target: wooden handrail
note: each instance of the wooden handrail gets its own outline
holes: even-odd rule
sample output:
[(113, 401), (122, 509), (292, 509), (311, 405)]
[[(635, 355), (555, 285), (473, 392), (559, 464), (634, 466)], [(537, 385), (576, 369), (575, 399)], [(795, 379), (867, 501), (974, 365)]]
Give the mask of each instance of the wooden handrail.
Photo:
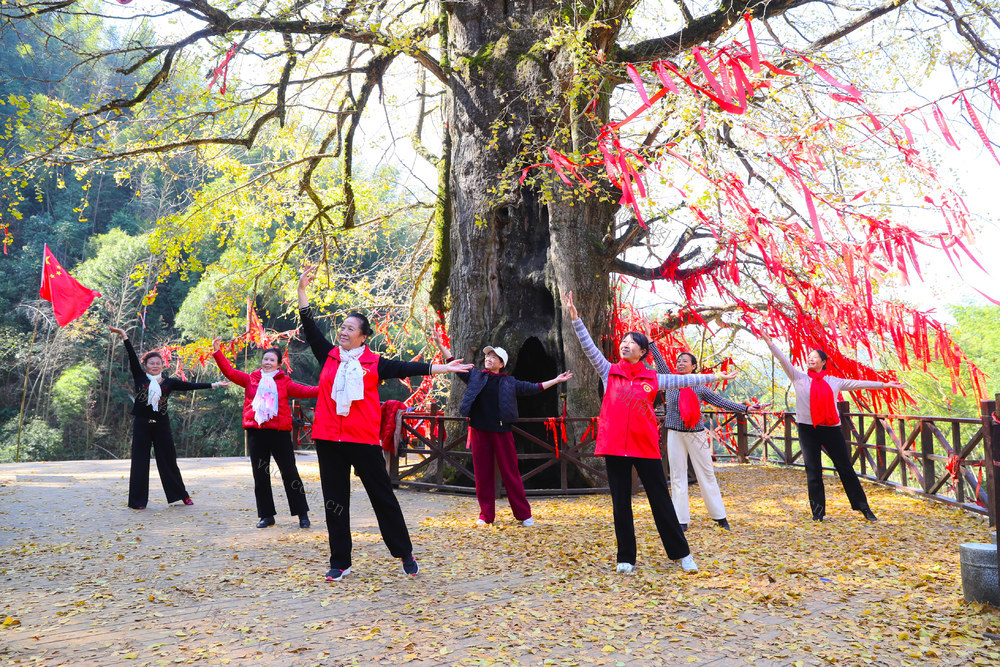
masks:
[[(846, 402), (840, 405), (843, 427), (851, 452), (851, 459), (863, 479), (985, 515), (997, 499), (992, 491), (995, 479), (993, 457), (1000, 459), (1000, 451), (994, 452), (989, 439), (989, 415), (995, 408), (994, 402), (984, 402), (980, 418), (854, 412)], [(471, 452), (461, 447), (466, 440), (467, 420), (438, 412), (436, 404), (430, 412), (407, 412), (403, 417), (404, 442), (391, 469), (393, 483), (451, 491), (473, 491)], [(579, 439), (593, 420), (588, 417), (569, 417), (564, 420), (571, 437), (557, 449), (549, 432), (544, 437), (525, 431), (525, 427), (546, 424), (547, 418), (524, 418), (515, 423), (512, 430), (520, 444), (519, 460), (528, 468), (521, 477), (530, 483), (528, 493), (570, 494), (600, 492), (607, 480), (602, 463), (593, 453), (597, 429), (591, 429), (586, 439)], [(716, 459), (748, 463), (765, 461), (794, 467), (803, 467), (792, 411), (756, 412), (746, 416), (707, 408), (703, 414), (712, 429)], [(537, 483), (543, 472), (559, 470), (559, 485), (540, 488)], [(296, 402), (296, 412), (301, 422), (310, 411)], [(589, 478), (591, 485), (574, 484), (573, 479)]]

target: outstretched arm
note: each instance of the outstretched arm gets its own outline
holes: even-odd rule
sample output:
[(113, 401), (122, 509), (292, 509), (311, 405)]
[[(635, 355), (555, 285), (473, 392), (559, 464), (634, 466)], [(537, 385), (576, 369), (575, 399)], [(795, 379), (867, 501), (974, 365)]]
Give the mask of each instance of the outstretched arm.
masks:
[(429, 364), (431, 370), (430, 374), (461, 373), (467, 373), (473, 368), (473, 364), (464, 364), (462, 359), (453, 359), (445, 364)]
[(565, 371), (554, 378), (550, 380), (541, 383), (542, 390), (545, 390), (559, 383), (565, 382), (572, 378), (573, 376), (572, 372), (568, 371)]
[(334, 346), (325, 338), (313, 319), (307, 296), (307, 288), (315, 277), (316, 267), (308, 267), (302, 272), (298, 286), (298, 300), (300, 320), (305, 337), (315, 357), (321, 365), (325, 363), (328, 356)]
[(748, 404), (734, 402), (712, 391), (706, 387), (698, 387), (694, 389), (700, 399), (716, 407), (729, 412), (746, 413), (751, 409)]
[(423, 362), (408, 362), (380, 357), (378, 363), (378, 374), (380, 379), (395, 378), (404, 378), (418, 376), (466, 372), (472, 368), (472, 364), (464, 364), (461, 359), (456, 359), (444, 364), (435, 364)]
[(129, 359), (130, 370), (135, 380), (145, 382), (146, 380), (146, 375), (144, 370), (131, 343), (125, 330), (118, 328), (109, 326), (109, 331), (121, 337)]
[(841, 390), (848, 391), (853, 391), (863, 389), (886, 389), (891, 388), (902, 389), (905, 387), (900, 383), (888, 383), (877, 381), (870, 381), (847, 379), (840, 378)]
[[(451, 350), (445, 345), (440, 332), (435, 329), (431, 335), (431, 339), (446, 362), (451, 362), (453, 358)], [(469, 381), (469, 371), (464, 371), (455, 373), (456, 377), (467, 384)]]
[(443, 359), (450, 359), (452, 356), (450, 349), (446, 346), (440, 332), (436, 329), (432, 331), (431, 340), (441, 354)]
[(167, 381), (171, 382), (169, 388), (171, 392), (178, 391), (180, 392), (230, 386), (228, 381), (218, 381), (210, 383), (198, 383), (185, 381), (172, 377)]
[(248, 386), (250, 378), (249, 374), (235, 369), (221, 350), (221, 338), (217, 337), (213, 341), (213, 358), (222, 373), (227, 379), (244, 388)]
[(806, 374), (794, 366), (789, 359), (774, 343), (774, 342), (768, 334), (761, 332), (761, 336), (786, 375), (793, 381)]
[(651, 340), (649, 350), (654, 360), (654, 365), (658, 374), (670, 374), (670, 368), (663, 358), (658, 349), (658, 346)]
[(304, 269), (300, 275), (300, 279), (297, 288), (297, 295), (298, 305), (300, 309), (309, 307), (309, 303), (307, 293), (308, 286), (315, 278), (317, 270), (317, 266), (309, 266)]
[(583, 323), (573, 302), (573, 294), (571, 290), (564, 297), (564, 301), (573, 326), (585, 354), (598, 372), (601, 379), (606, 385), (611, 367), (611, 363), (607, 360), (594, 343), (586, 327)]
[(561, 382), (564, 382), (573, 377), (572, 373), (567, 371), (562, 373), (555, 378), (542, 382), (533, 382), (518, 380), (515, 379), (515, 393), (519, 396), (524, 396), (537, 394)]
[(288, 396), (292, 398), (316, 398), (318, 395), (318, 386), (312, 386), (300, 384), (289, 380), (287, 387)]
[(728, 380), (733, 379), (737, 376), (738, 372), (734, 370), (727, 372), (719, 372), (711, 374), (688, 374), (684, 375), (676, 374), (657, 374), (659, 389), (664, 390), (680, 388), (698, 385), (703, 385), (723, 380)]

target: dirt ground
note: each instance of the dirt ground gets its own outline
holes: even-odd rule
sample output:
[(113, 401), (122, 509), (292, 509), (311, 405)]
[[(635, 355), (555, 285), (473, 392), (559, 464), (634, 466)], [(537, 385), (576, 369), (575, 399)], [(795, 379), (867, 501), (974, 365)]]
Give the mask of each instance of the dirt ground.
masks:
[[(989, 541), (985, 519), (878, 487), (865, 486), (880, 522), (869, 525), (850, 509), (836, 478), (828, 478), (828, 522), (811, 522), (802, 471), (759, 465), (717, 467), (733, 533), (720, 530), (710, 521), (694, 486), (689, 542), (701, 572), (687, 576), (665, 557), (642, 494), (634, 498), (639, 549), (638, 571), (632, 576), (617, 575), (609, 497), (532, 498), (536, 527), (519, 526), (501, 499), (496, 526), (477, 528), (474, 498), (402, 489), (398, 491), (422, 570), (418, 577), (407, 577), (382, 543), (371, 508), (357, 479), (351, 508), (354, 543), (353, 573), (340, 582), (324, 582), (329, 555), (322, 513), (313, 511), (313, 528), (301, 531), (293, 517), (279, 514), (276, 527), (257, 530), (250, 465), (245, 459), (183, 459), (179, 465), (196, 504), (166, 506), (153, 468), (150, 508), (140, 512), (126, 509), (128, 461), (0, 464), (0, 660), (5, 664), (163, 665), (186, 662), (344, 665), (579, 665), (1000, 664), (1000, 646), (983, 634), (1000, 630), (998, 610), (962, 602), (958, 544)], [(298, 460), (312, 508), (323, 507), (315, 458), (306, 454)], [(274, 480), (276, 506), (285, 504), (279, 479)]]

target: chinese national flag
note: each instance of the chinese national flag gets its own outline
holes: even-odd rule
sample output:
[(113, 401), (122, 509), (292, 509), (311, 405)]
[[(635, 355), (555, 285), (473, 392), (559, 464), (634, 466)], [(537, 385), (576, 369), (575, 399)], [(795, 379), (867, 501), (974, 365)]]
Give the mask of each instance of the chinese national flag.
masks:
[(75, 279), (62, 267), (46, 244), (44, 248), (44, 260), (39, 297), (52, 303), (56, 320), (60, 326), (64, 326), (84, 313), (90, 305), (95, 297), (101, 296), (100, 293), (85, 287)]
[(252, 299), (249, 296), (247, 300), (248, 332), (249, 340), (262, 348), (267, 347), (269, 343), (266, 332), (254, 308)]

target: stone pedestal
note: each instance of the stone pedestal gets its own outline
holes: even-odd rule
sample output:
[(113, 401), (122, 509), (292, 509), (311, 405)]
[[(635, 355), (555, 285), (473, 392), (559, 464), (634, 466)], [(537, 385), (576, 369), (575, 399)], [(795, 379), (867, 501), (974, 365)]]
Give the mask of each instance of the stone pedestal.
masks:
[(1000, 583), (998, 575), (997, 544), (971, 543), (962, 543), (960, 547), (961, 574), (965, 601), (987, 603), (1000, 608)]

